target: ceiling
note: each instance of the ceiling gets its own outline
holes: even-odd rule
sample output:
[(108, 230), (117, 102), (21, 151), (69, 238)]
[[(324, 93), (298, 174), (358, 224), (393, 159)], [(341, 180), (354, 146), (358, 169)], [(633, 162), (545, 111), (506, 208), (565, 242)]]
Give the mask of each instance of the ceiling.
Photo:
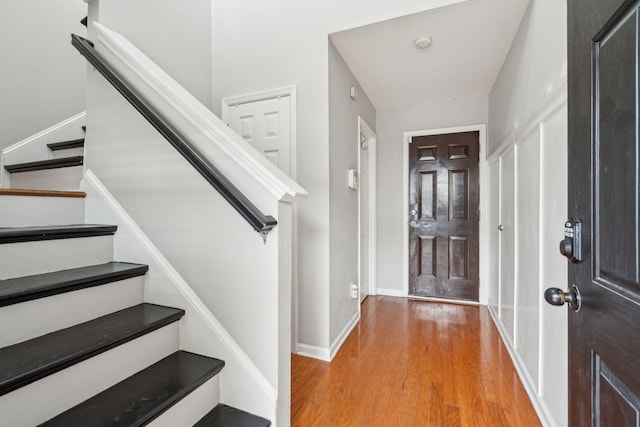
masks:
[[(377, 109), (382, 109), (409, 106), (435, 99), (462, 98), (488, 95), (502, 65), (517, 31), (529, 0), (468, 0), (460, 3), (332, 34), (330, 38)], [(416, 50), (413, 42), (420, 37), (432, 37), (433, 45), (426, 50)]]

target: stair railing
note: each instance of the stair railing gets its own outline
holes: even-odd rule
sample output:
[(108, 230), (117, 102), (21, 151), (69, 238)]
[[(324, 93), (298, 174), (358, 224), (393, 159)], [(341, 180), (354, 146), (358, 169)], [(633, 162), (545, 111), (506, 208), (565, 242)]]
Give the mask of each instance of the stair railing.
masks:
[(272, 216), (264, 214), (235, 186), (179, 131), (118, 72), (95, 48), (93, 42), (72, 33), (72, 44), (88, 61), (97, 70), (116, 88), (167, 141), (208, 181), (265, 240), (269, 232), (277, 225), (277, 221)]

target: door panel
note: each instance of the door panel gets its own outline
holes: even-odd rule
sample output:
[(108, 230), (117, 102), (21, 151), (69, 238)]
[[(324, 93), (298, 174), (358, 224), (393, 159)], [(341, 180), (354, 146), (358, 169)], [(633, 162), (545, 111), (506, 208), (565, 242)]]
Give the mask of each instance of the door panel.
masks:
[(510, 148), (502, 156), (500, 162), (500, 223), (501, 227), (500, 236), (500, 310), (499, 315), (508, 336), (513, 344), (514, 334), (515, 267), (515, 212), (514, 208), (515, 198), (515, 163), (514, 148)]
[(569, 0), (569, 216), (579, 218), (583, 224), (583, 261), (569, 266), (569, 282), (580, 289), (582, 304), (580, 311), (569, 313), (570, 425), (639, 426), (640, 394), (640, 322), (639, 191), (639, 170), (638, 83), (639, 69), (638, 65), (639, 3), (635, 1)]
[(291, 136), (290, 121), (290, 100), (287, 96), (229, 106), (228, 125), (243, 138), (264, 154), (268, 159), (289, 176), (291, 171), (290, 152), (290, 140)]
[[(542, 136), (541, 161), (541, 195), (541, 238), (540, 242), (541, 252), (541, 285), (546, 286), (551, 284), (567, 290), (567, 261), (557, 253), (558, 239), (563, 233), (564, 223), (567, 218), (567, 110), (564, 106), (545, 121)], [(568, 375), (558, 375), (558, 367), (560, 363), (565, 367), (568, 352), (567, 333), (567, 311), (542, 303), (540, 330), (544, 342), (540, 354), (540, 392), (550, 413), (554, 415), (558, 426), (567, 425)]]
[[(539, 305), (543, 302), (538, 299), (541, 293), (540, 284), (540, 179), (540, 131), (534, 131), (525, 139), (520, 142), (517, 147), (516, 212), (516, 219), (518, 234), (516, 241), (516, 276), (517, 290), (515, 301), (516, 328), (514, 332), (514, 342), (516, 350), (522, 359), (534, 384), (538, 382), (539, 364)], [(538, 304), (531, 303), (538, 300)]]
[(478, 215), (479, 193), (479, 131), (414, 137), (409, 150), (409, 182), (410, 188), (409, 209), (411, 213), (409, 237), (409, 289), (411, 295), (478, 301), (479, 253), (479, 219)]
[[(498, 161), (489, 166), (489, 188), (494, 189), (489, 195), (489, 231), (488, 235), (489, 241), (489, 250), (491, 254), (499, 254), (499, 247), (500, 231), (497, 229), (500, 222), (499, 199), (500, 191), (498, 191), (500, 183), (500, 165)], [(499, 308), (499, 271), (501, 259), (499, 255), (490, 257), (488, 292), (488, 305), (493, 308), (497, 315)]]

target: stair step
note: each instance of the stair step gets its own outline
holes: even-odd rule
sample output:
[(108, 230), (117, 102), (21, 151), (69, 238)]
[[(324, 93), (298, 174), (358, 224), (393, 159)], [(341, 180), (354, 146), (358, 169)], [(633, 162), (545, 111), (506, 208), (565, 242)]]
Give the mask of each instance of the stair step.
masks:
[(0, 227), (0, 244), (49, 240), (102, 236), (114, 235), (118, 227), (114, 225), (75, 224), (73, 225), (45, 226), (25, 227)]
[(57, 372), (163, 327), (180, 319), (184, 314), (184, 310), (143, 303), (133, 307), (17, 344), (0, 349), (0, 396)]
[(82, 191), (67, 191), (45, 190), (17, 189), (0, 188), (0, 195), (9, 196), (17, 196), (40, 197), (50, 197), (73, 198), (86, 198), (86, 193)]
[(162, 360), (46, 422), (40, 425), (49, 427), (78, 426), (88, 427), (95, 426), (141, 426), (150, 422), (219, 372), (225, 366), (223, 361), (183, 351), (178, 351)]
[[(79, 22), (86, 27), (87, 27), (88, 17), (88, 16), (85, 17)], [(84, 129), (84, 126), (83, 127)]]
[(144, 275), (148, 270), (148, 266), (139, 264), (116, 262), (109, 263), (48, 273), (4, 280), (0, 280), (0, 307), (73, 291)]
[(58, 150), (62, 150), (78, 148), (84, 148), (85, 139), (83, 137), (82, 139), (78, 139), (47, 144), (50, 150), (54, 151)]
[(268, 420), (238, 409), (222, 404), (218, 404), (214, 409), (194, 425), (194, 427), (268, 427), (272, 423)]
[(86, 132), (86, 126), (82, 126), (82, 130)]
[(18, 173), (63, 168), (83, 165), (83, 156), (74, 156), (72, 157), (68, 157), (52, 159), (40, 161), (21, 163), (9, 165), (5, 165), (6, 170), (11, 173)]

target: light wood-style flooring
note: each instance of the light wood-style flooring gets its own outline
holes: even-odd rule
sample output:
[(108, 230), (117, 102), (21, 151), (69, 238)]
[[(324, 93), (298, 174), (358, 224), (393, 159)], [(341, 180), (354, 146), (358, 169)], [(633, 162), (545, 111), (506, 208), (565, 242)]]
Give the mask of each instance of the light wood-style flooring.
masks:
[(486, 308), (473, 306), (414, 301), (398, 298), (376, 296), (367, 298), (363, 304), (361, 320), (331, 363), (294, 355), (292, 359), (292, 426), (302, 427), (321, 426), (448, 426), (539, 426), (540, 422), (518, 377), (508, 353)]

